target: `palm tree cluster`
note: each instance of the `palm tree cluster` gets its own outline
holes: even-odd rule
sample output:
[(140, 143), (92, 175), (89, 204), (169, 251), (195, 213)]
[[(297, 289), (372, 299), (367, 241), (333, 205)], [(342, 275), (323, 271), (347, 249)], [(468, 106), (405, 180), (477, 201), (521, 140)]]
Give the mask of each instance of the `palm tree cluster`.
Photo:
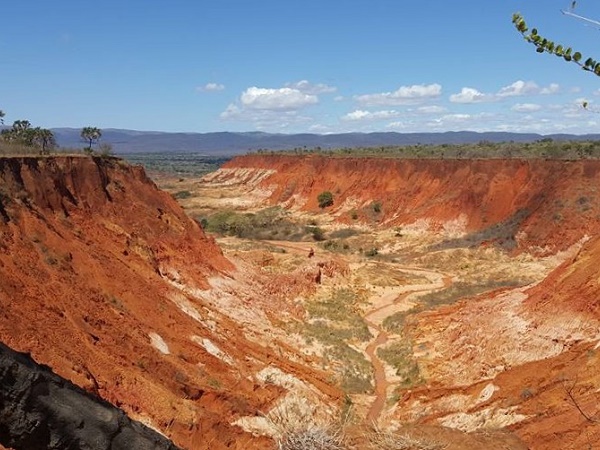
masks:
[[(28, 120), (15, 120), (11, 128), (3, 129), (0, 133), (0, 138), (4, 141), (28, 147), (38, 148), (41, 154), (48, 154), (50, 150), (56, 147), (56, 141), (53, 133), (51, 130), (39, 127), (32, 127)], [(0, 109), (0, 123), (4, 123), (3, 118), (5, 114)]]

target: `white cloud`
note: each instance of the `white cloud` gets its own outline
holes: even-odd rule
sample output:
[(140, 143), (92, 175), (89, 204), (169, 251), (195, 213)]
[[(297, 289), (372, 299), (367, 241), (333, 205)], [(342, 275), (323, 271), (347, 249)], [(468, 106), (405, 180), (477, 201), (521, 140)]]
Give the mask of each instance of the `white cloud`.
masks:
[(336, 87), (331, 86), (321, 83), (317, 84), (313, 84), (306, 80), (302, 80), (295, 83), (287, 83), (285, 86), (299, 91), (306, 94), (311, 94), (313, 95), (327, 93), (332, 93), (337, 91)]
[(464, 122), (470, 120), (473, 116), (469, 114), (449, 114), (441, 117), (440, 121), (445, 122)]
[(249, 123), (257, 130), (280, 132), (298, 132), (298, 127), (305, 127), (314, 122), (313, 118), (301, 114), (297, 111), (284, 111), (254, 110), (241, 108), (234, 104), (230, 104), (220, 115), (221, 120), (226, 120)]
[(290, 87), (276, 88), (268, 88), (250, 87), (241, 93), (237, 101), (228, 105), (226, 109), (220, 114), (220, 119), (225, 120), (250, 123), (255, 129), (260, 130), (279, 132), (295, 132), (300, 131), (299, 127), (306, 127), (313, 123), (315, 119), (299, 113), (303, 108), (318, 103), (320, 99), (315, 95), (304, 93)]
[(386, 127), (387, 129), (398, 130), (406, 130), (410, 129), (414, 132), (414, 126), (415, 126), (414, 122), (410, 121), (396, 121), (389, 123)]
[(511, 107), (511, 110), (517, 112), (521, 112), (526, 113), (538, 111), (542, 109), (542, 106), (538, 104), (528, 103), (518, 103)]
[(489, 94), (485, 94), (481, 92), (476, 89), (467, 87), (463, 87), (460, 93), (456, 94), (452, 94), (449, 98), (451, 102), (456, 103), (464, 103), (462, 104), (475, 103), (490, 102), (495, 100), (494, 96)]
[(200, 86), (196, 88), (197, 91), (204, 92), (214, 92), (221, 91), (225, 89), (225, 85), (217, 83), (211, 83), (213, 82), (203, 85), (205, 86)]
[(541, 89), (540, 94), (546, 95), (555, 94), (559, 92), (560, 92), (560, 88), (559, 84), (555, 83), (551, 83), (550, 85)]
[(535, 82), (518, 80), (510, 85), (505, 87), (501, 88), (497, 95), (499, 97), (521, 96), (526, 95), (540, 93), (540, 88)]
[(231, 104), (227, 106), (227, 108), (219, 115), (223, 119), (234, 119), (238, 117), (239, 117), (242, 112), (240, 108), (236, 105), (235, 104)]
[(392, 110), (384, 110), (380, 111), (372, 112), (361, 110), (356, 110), (343, 116), (342, 120), (352, 121), (365, 120), (383, 120), (393, 118), (398, 116), (399, 112)]
[(383, 105), (390, 106), (419, 103), (431, 99), (438, 98), (441, 94), (442, 88), (440, 84), (421, 85), (402, 86), (397, 90), (393, 92), (388, 92), (355, 96), (355, 100), (362, 104), (369, 106), (381, 106)]
[(434, 114), (443, 113), (447, 111), (445, 107), (434, 105), (430, 106), (424, 106), (417, 108), (417, 112), (419, 113), (426, 114)]
[(334, 98), (333, 100), (337, 102), (340, 102), (345, 100), (345, 97), (340, 95), (335, 97)]
[(276, 89), (250, 87), (241, 94), (240, 101), (243, 107), (256, 110), (284, 111), (295, 110), (314, 104), (318, 103), (318, 98), (316, 95), (306, 94), (298, 90), (287, 87)]
[(462, 88), (461, 93), (450, 95), (450, 101), (454, 103), (461, 103), (466, 104), (475, 103), (492, 102), (501, 100), (510, 97), (541, 94), (545, 95), (554, 94), (560, 92), (560, 86), (554, 83), (542, 88), (532, 81), (525, 81), (519, 80), (509, 85), (503, 87), (495, 94), (487, 93), (483, 93), (474, 88), (466, 87)]
[(321, 124), (314, 124), (309, 127), (309, 131), (315, 133), (322, 134), (326, 134), (334, 132), (329, 126)]

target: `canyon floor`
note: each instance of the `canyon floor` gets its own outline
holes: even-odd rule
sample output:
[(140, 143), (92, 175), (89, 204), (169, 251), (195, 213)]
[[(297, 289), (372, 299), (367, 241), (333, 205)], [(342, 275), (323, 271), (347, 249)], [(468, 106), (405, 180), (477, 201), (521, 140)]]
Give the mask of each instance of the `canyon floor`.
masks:
[[(287, 299), (305, 312), (303, 317), (275, 322), (287, 335), (290, 345), (315, 358), (315, 367), (333, 375), (329, 380), (346, 394), (348, 421), (414, 438), (413, 448), (548, 448), (553, 438), (546, 434), (570, 412), (571, 420), (584, 424), (585, 436), (575, 429), (560, 436), (562, 448), (584, 448), (576, 445), (590, 445), (599, 429), (578, 410), (582, 405), (570, 395), (574, 389), (588, 389), (589, 380), (573, 365), (561, 361), (564, 349), (597, 338), (595, 324), (574, 316), (563, 330), (543, 329), (546, 318), (525, 312), (522, 306), (532, 290), (560, 265), (574, 258), (587, 240), (586, 236), (561, 251), (547, 252), (540, 248), (511, 253), (496, 245), (446, 245), (464, 234), (460, 221), (449, 222), (443, 230), (432, 233), (427, 224), (417, 221), (409, 226), (386, 226), (375, 210), (369, 211), (370, 217), (340, 223), (339, 215), (324, 209), (312, 212), (297, 208), (280, 209), (268, 201), (271, 191), (260, 187), (267, 173), (258, 171), (249, 174), (241, 168), (237, 176), (210, 175), (202, 179), (183, 179), (155, 174), (159, 185), (174, 195), (190, 216), (200, 221), (226, 211), (230, 226), (235, 227), (235, 218), (273, 214), (276, 222), (295, 225), (307, 234), (293, 236), (281, 226), (250, 232), (257, 234), (253, 238), (230, 236), (214, 235), (229, 260), (249, 262), (264, 273), (297, 274), (296, 269), (312, 263), (318, 270), (317, 289), (297, 292)], [(550, 407), (562, 410), (562, 418), (546, 419)], [(595, 346), (591, 346), (586, 365), (597, 358)], [(332, 261), (344, 270), (327, 272), (326, 267)]]

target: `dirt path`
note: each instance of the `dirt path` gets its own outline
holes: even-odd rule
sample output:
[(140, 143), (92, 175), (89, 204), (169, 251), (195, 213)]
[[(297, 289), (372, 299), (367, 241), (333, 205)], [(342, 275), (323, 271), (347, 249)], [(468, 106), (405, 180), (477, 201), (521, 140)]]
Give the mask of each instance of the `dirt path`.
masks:
[(450, 277), (444, 274), (427, 270), (408, 267), (399, 266), (396, 268), (400, 271), (421, 275), (428, 279), (431, 283), (405, 286), (375, 297), (373, 303), (376, 307), (369, 310), (364, 317), (368, 325), (376, 331), (376, 336), (368, 345), (365, 351), (371, 362), (374, 369), (375, 397), (367, 414), (367, 423), (375, 423), (379, 418), (385, 406), (388, 388), (392, 385), (387, 378), (384, 364), (377, 355), (377, 350), (388, 342), (389, 334), (383, 329), (382, 324), (386, 318), (398, 312), (410, 309), (415, 304), (411, 301), (412, 297), (448, 287), (452, 282)]

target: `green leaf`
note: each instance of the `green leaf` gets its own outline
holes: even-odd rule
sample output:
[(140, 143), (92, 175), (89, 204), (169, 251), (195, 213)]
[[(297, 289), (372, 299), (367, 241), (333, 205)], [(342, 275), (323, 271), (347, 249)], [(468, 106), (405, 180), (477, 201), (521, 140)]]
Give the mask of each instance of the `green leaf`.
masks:
[(579, 62), (581, 60), (582, 56), (583, 55), (579, 52), (577, 52), (573, 55), (573, 59), (575, 62)]

